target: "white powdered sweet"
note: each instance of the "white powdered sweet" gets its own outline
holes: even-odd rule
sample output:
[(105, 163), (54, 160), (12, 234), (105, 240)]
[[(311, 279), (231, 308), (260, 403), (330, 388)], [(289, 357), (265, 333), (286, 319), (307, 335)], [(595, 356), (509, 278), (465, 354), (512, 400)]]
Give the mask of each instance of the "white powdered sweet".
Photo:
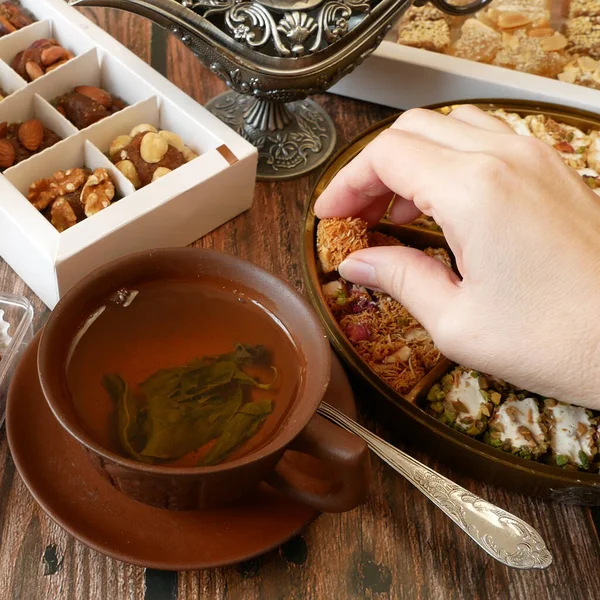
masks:
[(4, 319), (4, 311), (0, 310), (0, 357), (6, 352), (11, 341), (12, 337), (8, 334), (10, 326)]
[[(513, 447), (518, 448), (528, 447), (534, 449), (539, 445), (545, 443), (546, 436), (540, 425), (540, 412), (537, 402), (532, 398), (527, 398), (520, 400), (516, 398), (510, 398), (497, 408), (494, 417), (494, 422), (501, 425), (501, 440), (510, 440)], [(532, 437), (523, 435), (521, 427), (525, 427), (530, 432)]]

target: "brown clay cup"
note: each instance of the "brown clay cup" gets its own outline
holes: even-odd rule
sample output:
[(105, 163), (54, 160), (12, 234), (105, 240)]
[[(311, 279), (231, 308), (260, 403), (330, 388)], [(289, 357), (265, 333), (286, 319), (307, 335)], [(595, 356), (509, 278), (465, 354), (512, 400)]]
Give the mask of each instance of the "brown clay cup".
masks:
[[(352, 509), (367, 498), (370, 480), (369, 450), (364, 442), (315, 414), (329, 384), (331, 351), (324, 331), (308, 303), (288, 285), (270, 273), (248, 262), (227, 254), (209, 250), (183, 248), (157, 250), (135, 254), (110, 263), (87, 276), (67, 293), (51, 314), (42, 334), (38, 356), (38, 371), (44, 395), (53, 413), (66, 432), (85, 448), (96, 470), (115, 487), (135, 500), (164, 509), (187, 510), (219, 506), (241, 498), (263, 480), (285, 494), (322, 512), (342, 512)], [(113, 293), (122, 288), (131, 289), (144, 282), (176, 279), (195, 280), (201, 285), (203, 276), (217, 276), (249, 289), (281, 321), (295, 341), (305, 368), (304, 383), (294, 400), (287, 418), (278, 431), (265, 445), (250, 455), (213, 467), (177, 468), (146, 464), (122, 457), (99, 444), (82, 427), (68, 390), (66, 380), (67, 357), (73, 340), (83, 324)], [(310, 477), (298, 467), (298, 461), (281, 460), (287, 449), (310, 455), (309, 462), (318, 459), (320, 470), (326, 477)]]

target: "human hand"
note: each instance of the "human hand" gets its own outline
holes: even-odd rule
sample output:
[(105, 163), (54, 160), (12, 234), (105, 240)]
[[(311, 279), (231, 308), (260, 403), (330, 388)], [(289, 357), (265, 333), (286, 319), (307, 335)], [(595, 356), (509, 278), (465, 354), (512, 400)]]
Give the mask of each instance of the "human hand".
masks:
[(411, 222), (420, 212), (433, 217), (442, 228), (456, 259), (461, 277), (418, 250), (405, 247), (372, 248), (353, 253), (339, 268), (341, 277), (367, 287), (381, 289), (399, 300), (425, 327), (442, 353), (456, 362), (502, 378), (525, 389), (569, 403), (600, 409), (600, 322), (600, 201), (575, 171), (565, 165), (553, 147), (535, 139), (514, 134), (504, 123), (472, 106), (462, 106), (447, 116), (420, 109), (407, 111), (336, 176), (318, 200), (314, 209), (319, 218), (360, 216), (372, 224), (379, 221), (396, 193), (390, 216), (397, 223)]

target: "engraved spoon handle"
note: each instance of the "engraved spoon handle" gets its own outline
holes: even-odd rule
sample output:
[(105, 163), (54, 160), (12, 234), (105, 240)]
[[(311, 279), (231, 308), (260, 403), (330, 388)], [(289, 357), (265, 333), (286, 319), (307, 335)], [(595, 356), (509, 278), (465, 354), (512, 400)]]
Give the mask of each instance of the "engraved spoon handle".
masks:
[(380, 438), (327, 403), (322, 403), (317, 412), (344, 429), (362, 438), (373, 452), (407, 479), (449, 517), (482, 548), (495, 559), (510, 567), (525, 569), (545, 569), (552, 563), (552, 557), (539, 533), (533, 528), (522, 520), (508, 512), (484, 500), (429, 468)]

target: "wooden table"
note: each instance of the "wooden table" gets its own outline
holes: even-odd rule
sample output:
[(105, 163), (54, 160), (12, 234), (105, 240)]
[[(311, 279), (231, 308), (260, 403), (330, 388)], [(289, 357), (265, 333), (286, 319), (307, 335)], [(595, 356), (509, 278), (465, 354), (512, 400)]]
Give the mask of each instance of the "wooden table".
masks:
[[(169, 600), (230, 599), (257, 600), (448, 599), (503, 598), (583, 600), (599, 597), (600, 573), (599, 511), (544, 502), (496, 489), (463, 477), (413, 448), (407, 448), (415, 457), (467, 487), (528, 521), (542, 533), (555, 557), (555, 565), (543, 572), (521, 572), (504, 568), (479, 549), (436, 508), (406, 482), (374, 459), (374, 478), (371, 498), (364, 506), (343, 515), (322, 515), (304, 534), (263, 557), (234, 567), (198, 572), (169, 573), (146, 570), (109, 559), (75, 541), (48, 518), (36, 504), (15, 471), (3, 430), (0, 434), (0, 599), (27, 600)], [(253, 209), (199, 241), (197, 245), (239, 255), (271, 270), (302, 290), (300, 251), (303, 209), (317, 174), (291, 182), (257, 184)], [(201, 103), (223, 90), (225, 86), (198, 62), (183, 45), (140, 18), (113, 11), (87, 9), (86, 14)], [(393, 113), (391, 109), (331, 96), (316, 98), (330, 112), (338, 128), (339, 143), (344, 143), (375, 122)], [(24, 294), (35, 304), (37, 328), (42, 325), (49, 312), (0, 259), (0, 290)], [(369, 396), (357, 388), (362, 423), (402, 448), (404, 444), (373, 419), (369, 406)]]

